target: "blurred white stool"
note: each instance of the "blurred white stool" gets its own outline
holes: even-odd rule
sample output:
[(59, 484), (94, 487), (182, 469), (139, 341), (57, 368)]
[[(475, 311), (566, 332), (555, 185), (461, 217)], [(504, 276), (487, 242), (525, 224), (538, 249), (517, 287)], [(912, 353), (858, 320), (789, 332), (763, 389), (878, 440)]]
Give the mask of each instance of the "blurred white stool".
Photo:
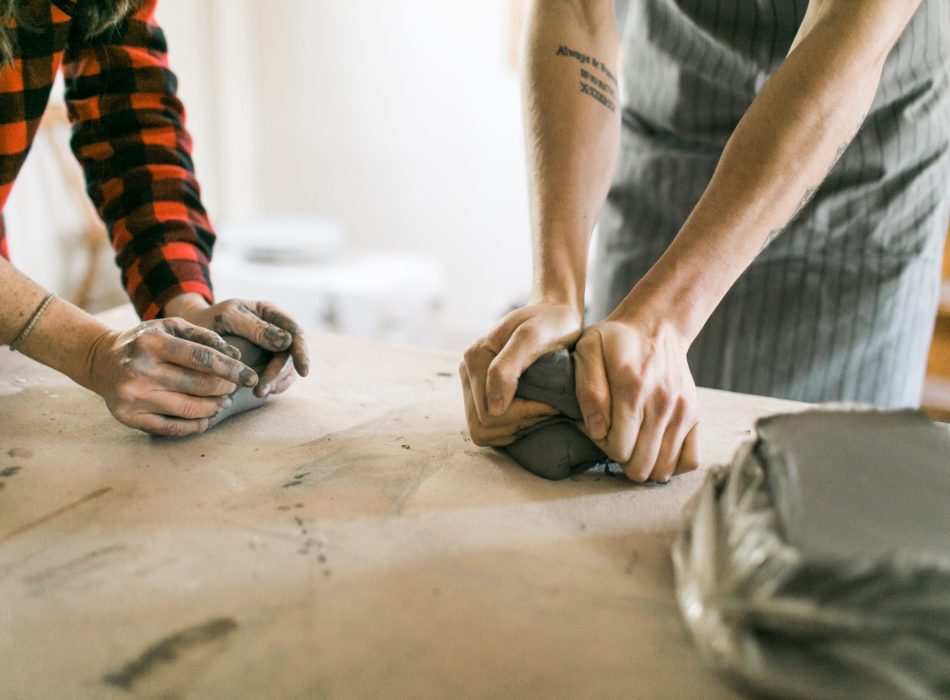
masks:
[(400, 343), (431, 345), (440, 341), (445, 275), (442, 265), (434, 259), (418, 255), (347, 249), (341, 228), (327, 222), (304, 219), (276, 219), (220, 228), (211, 274), (218, 299), (238, 297), (266, 300), (278, 305), (308, 329), (336, 332)]

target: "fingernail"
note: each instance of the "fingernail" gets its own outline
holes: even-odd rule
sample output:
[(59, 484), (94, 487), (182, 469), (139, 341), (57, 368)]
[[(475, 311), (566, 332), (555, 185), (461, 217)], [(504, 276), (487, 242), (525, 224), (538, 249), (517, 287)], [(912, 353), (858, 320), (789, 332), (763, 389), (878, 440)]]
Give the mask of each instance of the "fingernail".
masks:
[(487, 399), (489, 411), (494, 416), (500, 415), (503, 411), (503, 400), (501, 396), (496, 394), (490, 394)]
[(590, 436), (596, 439), (602, 439), (605, 435), (605, 423), (603, 418), (600, 414), (596, 414), (586, 419), (587, 429)]
[(233, 404), (233, 400), (229, 397), (225, 397), (221, 402), (221, 406), (222, 410), (230, 408)]
[(266, 398), (270, 394), (273, 388), (272, 385), (268, 384), (263, 387), (260, 392), (260, 398)]
[(249, 387), (253, 387), (257, 384), (258, 378), (255, 372), (249, 368), (240, 372), (240, 380), (242, 384)]

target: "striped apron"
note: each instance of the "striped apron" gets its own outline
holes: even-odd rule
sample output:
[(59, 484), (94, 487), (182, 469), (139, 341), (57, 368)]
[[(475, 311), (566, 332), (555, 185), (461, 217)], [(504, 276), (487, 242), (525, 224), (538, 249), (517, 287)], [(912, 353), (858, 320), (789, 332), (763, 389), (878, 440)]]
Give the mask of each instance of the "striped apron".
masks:
[[(950, 0), (924, 0), (887, 60), (879, 88), (866, 121), (810, 203), (758, 257), (727, 294), (690, 349), (689, 360), (697, 385), (805, 401), (860, 401), (886, 407), (918, 406), (938, 301), (941, 259), (950, 202)], [(592, 321), (605, 317), (665, 251), (707, 186), (725, 144), (750, 103), (787, 54), (805, 11), (808, 0), (631, 0), (623, 24), (623, 126), (618, 167), (600, 219), (590, 275)]]

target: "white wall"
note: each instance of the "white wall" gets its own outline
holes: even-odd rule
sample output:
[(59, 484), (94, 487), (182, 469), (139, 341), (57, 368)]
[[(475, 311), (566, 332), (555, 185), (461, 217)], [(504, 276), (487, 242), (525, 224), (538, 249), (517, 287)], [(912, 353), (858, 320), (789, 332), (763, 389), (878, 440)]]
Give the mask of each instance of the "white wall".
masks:
[(463, 3), (440, 0), (380, 0), (350, 3), (283, 0), (275, 13), (273, 3), (255, 5), (262, 108), (262, 199), (267, 212), (299, 211), (326, 214), (344, 221), (356, 243), (432, 254), (445, 263), (451, 282), (447, 307), (457, 326), (485, 327), (505, 300), (528, 288), (529, 236), (518, 80), (509, 63), (509, 0), (491, 0)]
[(321, 0), (160, 0), (158, 16), (165, 29), (195, 145), (195, 161), (208, 209), (218, 224), (264, 215), (315, 214), (342, 221), (354, 245), (431, 255), (443, 263), (449, 276), (445, 314), (456, 336), (482, 333), (510, 299), (527, 292), (529, 280), (529, 235), (518, 81), (510, 62), (511, 0), (364, 0), (358, 3)]

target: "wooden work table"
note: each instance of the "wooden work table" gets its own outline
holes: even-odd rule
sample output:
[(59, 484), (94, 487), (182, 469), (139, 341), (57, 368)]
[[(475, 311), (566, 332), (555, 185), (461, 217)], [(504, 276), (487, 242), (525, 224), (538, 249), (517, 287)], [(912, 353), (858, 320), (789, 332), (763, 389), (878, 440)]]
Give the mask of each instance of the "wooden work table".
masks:
[[(147, 697), (605, 697), (734, 698), (735, 692), (703, 668), (677, 612), (669, 549), (684, 506), (704, 477), (703, 471), (678, 477), (668, 486), (636, 486), (620, 478), (594, 473), (558, 483), (538, 479), (493, 450), (477, 448), (467, 440), (454, 355), (331, 336), (313, 336), (312, 376), (256, 412), (234, 418), (203, 436), (179, 440), (154, 439), (115, 423), (99, 398), (19, 355), (0, 350), (0, 698)], [(797, 403), (702, 390), (704, 463), (724, 463), (764, 414), (797, 409)], [(127, 308), (107, 319), (123, 327), (133, 323)]]

